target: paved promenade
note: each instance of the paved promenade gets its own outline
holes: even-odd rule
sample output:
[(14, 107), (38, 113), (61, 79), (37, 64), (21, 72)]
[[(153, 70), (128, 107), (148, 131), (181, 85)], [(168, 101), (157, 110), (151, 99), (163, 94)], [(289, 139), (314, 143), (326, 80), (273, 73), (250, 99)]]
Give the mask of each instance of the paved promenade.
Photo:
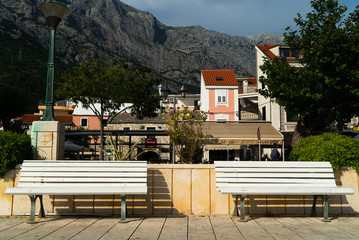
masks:
[(238, 222), (238, 219), (233, 219), (227, 216), (191, 216), (189, 217), (128, 218), (129, 223), (119, 223), (120, 218), (76, 217), (49, 217), (42, 219), (37, 219), (38, 223), (33, 225), (27, 224), (28, 217), (0, 217), (0, 239), (49, 239), (53, 240), (58, 239), (82, 239), (86, 240), (99, 239), (162, 239), (166, 240), (199, 239), (211, 240), (212, 239), (234, 239), (238, 240), (245, 239), (252, 239), (256, 240), (265, 239), (311, 239), (315, 240), (326, 239), (338, 239), (342, 240), (353, 239), (359, 239), (359, 217), (341, 217), (333, 219), (332, 222), (321, 222), (321, 218), (299, 217), (275, 217), (271, 218), (265, 217), (252, 218), (247, 222)]

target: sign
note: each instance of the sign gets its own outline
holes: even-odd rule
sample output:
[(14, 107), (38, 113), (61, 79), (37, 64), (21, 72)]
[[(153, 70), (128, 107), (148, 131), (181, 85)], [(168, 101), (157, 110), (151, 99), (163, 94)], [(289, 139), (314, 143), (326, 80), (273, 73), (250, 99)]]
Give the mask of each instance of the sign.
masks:
[(359, 126), (357, 126), (353, 128), (353, 131), (359, 131)]
[(145, 138), (145, 148), (157, 148), (157, 139), (155, 138)]
[(259, 126), (257, 129), (257, 137), (259, 141), (261, 137), (260, 128)]

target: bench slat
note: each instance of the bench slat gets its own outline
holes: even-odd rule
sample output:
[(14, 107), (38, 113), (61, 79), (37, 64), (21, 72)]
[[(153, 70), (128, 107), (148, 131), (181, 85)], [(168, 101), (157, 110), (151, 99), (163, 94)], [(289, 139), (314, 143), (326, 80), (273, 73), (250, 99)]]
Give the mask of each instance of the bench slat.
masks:
[(225, 187), (219, 188), (223, 194), (246, 195), (336, 195), (353, 194), (353, 190), (349, 188), (343, 187), (334, 187), (330, 188), (324, 187), (300, 187), (290, 186), (292, 187), (278, 188), (256, 187), (245, 187), (241, 188), (233, 187)]
[(310, 183), (314, 184), (319, 183), (334, 183), (335, 185), (335, 179), (310, 179), (292, 178), (288, 179), (288, 178), (283, 179), (279, 178), (264, 178), (266, 179), (260, 178), (216, 178), (216, 182), (219, 183), (226, 183), (230, 184), (235, 183), (282, 183), (294, 183), (292, 184), (299, 183)]
[(31, 188), (35, 187), (50, 188), (60, 187), (61, 188), (69, 188), (67, 189), (76, 188), (94, 188), (94, 189), (103, 187), (120, 188), (126, 188), (132, 189), (130, 188), (146, 187), (146, 182), (142, 183), (22, 183), (17, 186), (24, 188), (28, 187)]
[(54, 178), (48, 177), (43, 178), (35, 177), (20, 177), (19, 183), (20, 182), (47, 182), (51, 183), (56, 182), (64, 182), (62, 183), (71, 182), (78, 182), (91, 183), (102, 182), (107, 183), (114, 182), (112, 183), (119, 182), (147, 182), (147, 178), (143, 177), (143, 178), (139, 177), (133, 178), (109, 178), (111, 177), (105, 178), (95, 178), (91, 177), (71, 178), (72, 177), (67, 178), (63, 178), (53, 177)]
[(331, 188), (329, 187), (335, 188), (336, 186), (335, 184), (319, 183), (314, 184), (308, 183), (295, 183), (297, 184), (289, 183), (279, 183), (275, 184), (271, 183), (253, 183), (233, 184), (222, 184), (218, 183), (217, 185), (216, 183), (216, 187), (221, 189), (224, 188), (249, 188), (247, 189), (254, 188), (258, 188), (262, 187), (263, 189), (268, 188), (287, 188), (296, 187), (294, 188), (300, 187), (304, 188), (305, 187), (311, 188), (316, 187), (320, 188), (325, 187)]
[(222, 167), (255, 167), (262, 168), (273, 167), (278, 168), (282, 167), (286, 168), (290, 167), (291, 168), (297, 168), (295, 167), (301, 168), (305, 167), (312, 168), (312, 167), (319, 168), (332, 168), (330, 162), (293, 162), (271, 161), (266, 161), (268, 162), (262, 161), (215, 161), (214, 163), (216, 169)]
[(231, 167), (227, 167), (225, 168), (216, 168), (216, 172), (222, 172), (226, 173), (227, 171), (228, 173), (235, 172), (241, 173), (252, 172), (280, 172), (278, 173), (285, 172), (290, 172), (288, 173), (295, 172), (299, 173), (302, 172), (315, 172), (332, 173), (334, 169), (330, 168), (282, 168), (261, 168), (237, 167), (229, 168)]
[(10, 187), (6, 189), (6, 194), (15, 195), (71, 195), (109, 195), (132, 194), (147, 194), (147, 187), (130, 188), (124, 187), (119, 188), (115, 188), (103, 186), (104, 187), (96, 188), (89, 187), (87, 188), (78, 187), (66, 188), (56, 187), (52, 188), (36, 187), (25, 188), (19, 187)]
[(259, 172), (261, 173), (216, 173), (217, 178), (223, 177), (227, 177), (227, 178), (231, 177), (234, 178), (238, 177), (247, 178), (332, 178), (334, 177), (333, 173), (265, 173)]
[(32, 160), (25, 160), (22, 165), (22, 167), (75, 167), (79, 167), (83, 166), (90, 167), (117, 167), (115, 166), (124, 167), (134, 167), (132, 168), (142, 167), (146, 168), (147, 167), (147, 163), (143, 161), (136, 162), (120, 161), (58, 161), (60, 160), (52, 161), (48, 161), (44, 163), (44, 162)]
[(25, 172), (20, 175), (24, 177), (29, 177), (33, 176), (38, 177), (95, 177), (93, 178), (103, 177), (147, 177), (147, 173), (141, 172), (138, 173), (134, 172), (122, 172), (124, 173), (118, 172), (113, 173), (109, 172), (60, 172)]
[(80, 166), (72, 167), (62, 167), (64, 166), (58, 167), (60, 166), (52, 167), (36, 167), (30, 166), (32, 167), (24, 167), (22, 168), (22, 172), (70, 172), (147, 172), (147, 170), (145, 167), (137, 168), (118, 167), (118, 166), (109, 167), (103, 168), (105, 167), (90, 167), (86, 166), (78, 167)]

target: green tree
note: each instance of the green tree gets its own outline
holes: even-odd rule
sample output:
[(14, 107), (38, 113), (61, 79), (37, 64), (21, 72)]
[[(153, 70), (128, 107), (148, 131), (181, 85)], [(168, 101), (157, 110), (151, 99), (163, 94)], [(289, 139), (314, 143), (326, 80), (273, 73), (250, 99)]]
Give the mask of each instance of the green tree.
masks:
[(344, 166), (351, 167), (359, 173), (359, 141), (355, 139), (345, 136), (339, 134), (333, 133), (328, 132), (320, 135), (310, 136), (303, 138), (299, 143), (294, 146), (289, 157), (290, 161), (328, 161), (332, 164), (334, 171)]
[(31, 137), (26, 134), (21, 134), (9, 131), (5, 132), (0, 131), (0, 177), (4, 176), (7, 171), (14, 169), (17, 164), (21, 164), (24, 160), (28, 160), (33, 159), (33, 150), (31, 146)]
[(201, 111), (190, 111), (187, 106), (182, 106), (182, 109), (174, 112), (170, 113), (169, 117), (167, 121), (168, 127), (167, 133), (169, 134), (171, 140), (171, 144), (175, 143), (175, 149), (179, 154), (181, 162), (186, 162), (197, 163), (201, 161), (201, 153), (202, 147), (208, 136), (204, 127), (204, 123), (207, 119), (207, 115)]
[(347, 7), (339, 5), (337, 0), (311, 0), (312, 11), (304, 18), (299, 14), (294, 20), (297, 26), (296, 30), (287, 27), (284, 42), (292, 49), (296, 49), (302, 51), (298, 60), (304, 67), (297, 69), (290, 65), (285, 58), (278, 57), (271, 61), (267, 61), (260, 67), (265, 76), (260, 77), (260, 82), (267, 87), (258, 92), (264, 96), (273, 98), (288, 111), (295, 112), (299, 114), (296, 130), (301, 137), (320, 133), (325, 131), (329, 126), (335, 122), (339, 128), (343, 128), (344, 124), (350, 121), (351, 117), (359, 115), (359, 12), (358, 8), (350, 14), (346, 14)]
[[(156, 110), (159, 105), (160, 96), (156, 92), (153, 87), (159, 83), (159, 80), (154, 76), (149, 68), (136, 64), (113, 62), (103, 62), (99, 60), (89, 59), (80, 66), (73, 69), (73, 71), (63, 76), (58, 88), (57, 94), (64, 99), (71, 99), (76, 103), (81, 102), (85, 108), (91, 109), (100, 121), (101, 127), (100, 139), (101, 137), (100, 149), (103, 149), (103, 139), (105, 122), (104, 117), (107, 113), (109, 118), (115, 115), (124, 103), (132, 103), (131, 112), (139, 118), (156, 116)], [(100, 104), (100, 109), (95, 109), (95, 104)], [(103, 159), (103, 152), (100, 152), (100, 159)]]

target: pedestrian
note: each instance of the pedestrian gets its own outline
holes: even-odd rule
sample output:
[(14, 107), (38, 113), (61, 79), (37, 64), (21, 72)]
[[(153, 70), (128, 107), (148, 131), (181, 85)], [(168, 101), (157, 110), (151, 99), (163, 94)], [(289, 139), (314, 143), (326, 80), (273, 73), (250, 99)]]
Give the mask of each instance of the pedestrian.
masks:
[(274, 161), (280, 161), (280, 154), (278, 150), (277, 151), (277, 147), (278, 147), (276, 143), (274, 143), (273, 148), (271, 152), (271, 160)]

